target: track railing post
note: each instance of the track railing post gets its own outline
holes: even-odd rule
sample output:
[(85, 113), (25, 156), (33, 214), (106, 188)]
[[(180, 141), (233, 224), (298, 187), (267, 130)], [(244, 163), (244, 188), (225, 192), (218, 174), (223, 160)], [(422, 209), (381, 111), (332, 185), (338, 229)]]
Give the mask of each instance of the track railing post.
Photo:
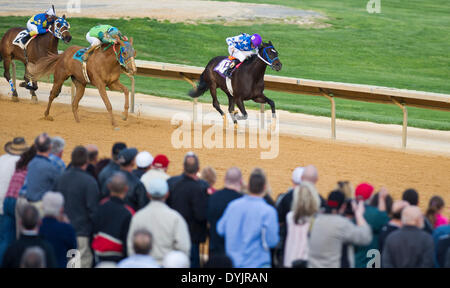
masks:
[(331, 137), (332, 139), (336, 139), (336, 107), (335, 103), (334, 96), (332, 93), (326, 94), (321, 88), (320, 90), (323, 96), (329, 99), (331, 103)]
[(391, 98), (394, 104), (395, 104), (401, 108), (403, 113), (403, 117), (402, 136), (402, 148), (406, 148), (407, 142), (407, 131), (408, 115), (407, 108), (404, 103), (402, 103), (398, 102), (395, 98)]
[[(198, 102), (197, 98), (194, 98), (193, 101), (193, 118), (194, 124), (197, 120), (197, 106)], [(180, 74), (182, 78), (183, 79), (192, 85), (192, 86), (195, 90), (197, 87), (196, 83), (191, 79), (181, 72), (180, 73)]]
[(260, 123), (261, 129), (264, 129), (265, 121), (265, 105), (266, 104), (262, 103), (260, 105)]

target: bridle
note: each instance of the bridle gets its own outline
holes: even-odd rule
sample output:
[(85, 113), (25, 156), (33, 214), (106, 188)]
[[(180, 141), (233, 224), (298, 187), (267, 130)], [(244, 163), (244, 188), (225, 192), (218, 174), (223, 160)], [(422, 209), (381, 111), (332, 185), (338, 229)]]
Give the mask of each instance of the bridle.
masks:
[[(52, 31), (52, 33), (56, 38), (61, 39), (62, 39), (63, 35), (65, 32), (69, 32), (70, 26), (70, 25), (67, 21), (62, 18), (58, 18), (53, 25), (54, 25), (54, 31)], [(61, 32), (61, 31), (65, 26), (67, 29)], [(60, 27), (57, 26), (57, 24), (60, 24)]]
[(276, 61), (278, 58), (278, 56), (272, 59), (269, 56), (266, 50), (267, 49), (276, 49), (272, 46), (266, 46), (268, 47), (264, 47), (262, 53), (263, 51), (263, 56), (260, 55), (260, 53), (258, 53), (258, 58), (262, 60), (265, 63), (270, 66), (272, 66), (275, 60)]
[[(123, 57), (123, 53), (128, 46), (128, 45), (125, 47), (121, 46), (119, 51), (118, 53), (116, 49), (114, 44), (113, 46), (112, 44), (114, 53), (115, 53), (116, 59), (121, 66), (127, 70), (128, 70), (127, 65), (134, 59), (131, 59), (135, 56), (130, 56), (134, 54), (132, 53), (128, 53), (130, 54), (129, 56), (125, 58)], [(129, 45), (131, 48), (132, 49), (131, 45)]]

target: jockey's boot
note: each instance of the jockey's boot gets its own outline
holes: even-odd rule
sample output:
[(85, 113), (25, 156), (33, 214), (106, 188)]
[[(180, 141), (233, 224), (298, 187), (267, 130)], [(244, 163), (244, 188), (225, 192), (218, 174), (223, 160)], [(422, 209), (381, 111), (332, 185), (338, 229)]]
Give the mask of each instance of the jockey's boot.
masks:
[(82, 58), (83, 61), (87, 61), (88, 58), (90, 53), (95, 50), (98, 46), (90, 46), (85, 52), (82, 57)]
[(25, 46), (25, 45), (31, 37), (29, 33), (28, 35), (27, 35), (21, 39), (22, 44)]
[(234, 69), (236, 66), (236, 65), (240, 63), (239, 59), (235, 59), (237, 58), (233, 59), (228, 68), (225, 72), (224, 75), (227, 77), (231, 77), (232, 74)]

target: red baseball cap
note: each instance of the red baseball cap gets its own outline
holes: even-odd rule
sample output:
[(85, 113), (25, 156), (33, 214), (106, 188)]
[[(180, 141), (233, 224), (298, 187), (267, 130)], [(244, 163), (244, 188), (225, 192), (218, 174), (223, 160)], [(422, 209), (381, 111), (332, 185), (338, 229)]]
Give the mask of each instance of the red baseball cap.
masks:
[(167, 168), (168, 166), (170, 161), (169, 160), (165, 155), (161, 154), (158, 154), (154, 159), (152, 163), (152, 166), (159, 168)]
[(361, 199), (366, 200), (370, 198), (374, 189), (374, 187), (368, 183), (362, 183), (358, 185), (355, 190), (355, 195), (356, 199)]

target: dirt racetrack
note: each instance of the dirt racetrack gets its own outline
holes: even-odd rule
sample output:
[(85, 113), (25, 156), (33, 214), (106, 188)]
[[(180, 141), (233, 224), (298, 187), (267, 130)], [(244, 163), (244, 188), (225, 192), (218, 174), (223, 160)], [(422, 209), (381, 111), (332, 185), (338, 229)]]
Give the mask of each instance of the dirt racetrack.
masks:
[[(218, 174), (218, 182), (216, 187), (222, 187), (225, 170), (233, 165), (242, 168), (246, 180), (253, 167), (262, 167), (268, 175), (273, 198), (289, 189), (291, 173), (295, 167), (314, 163), (319, 169), (318, 189), (323, 196), (335, 187), (336, 182), (340, 180), (349, 180), (355, 185), (363, 181), (373, 183), (377, 189), (383, 186), (387, 187), (395, 199), (399, 198), (403, 190), (410, 187), (416, 188), (421, 196), (420, 205), (424, 210), (431, 195), (438, 194), (443, 196), (447, 204), (450, 203), (450, 157), (398, 150), (333, 142), (329, 140), (321, 140), (296, 137), (280, 136), (279, 156), (271, 160), (260, 160), (260, 149), (191, 149), (199, 154), (201, 166), (209, 165), (215, 168)], [(174, 175), (181, 172), (183, 155), (190, 149), (174, 149), (171, 144), (171, 133), (175, 128), (166, 120), (153, 119), (132, 115), (126, 123), (117, 115), (120, 130), (116, 131), (111, 128), (108, 114), (103, 110), (80, 107), (80, 123), (74, 122), (70, 105), (55, 103), (52, 108), (52, 114), (56, 120), (52, 122), (41, 119), (47, 103), (41, 101), (37, 105), (21, 99), (21, 103), (14, 103), (4, 95), (0, 100), (0, 143), (4, 143), (17, 136), (24, 136), (30, 144), (38, 133), (45, 131), (52, 135), (58, 135), (64, 138), (67, 144), (63, 159), (69, 163), (70, 152), (76, 145), (93, 143), (99, 146), (101, 157), (107, 157), (114, 142), (122, 141), (141, 150), (148, 150), (154, 155), (165, 152), (170, 158), (169, 174)]]

